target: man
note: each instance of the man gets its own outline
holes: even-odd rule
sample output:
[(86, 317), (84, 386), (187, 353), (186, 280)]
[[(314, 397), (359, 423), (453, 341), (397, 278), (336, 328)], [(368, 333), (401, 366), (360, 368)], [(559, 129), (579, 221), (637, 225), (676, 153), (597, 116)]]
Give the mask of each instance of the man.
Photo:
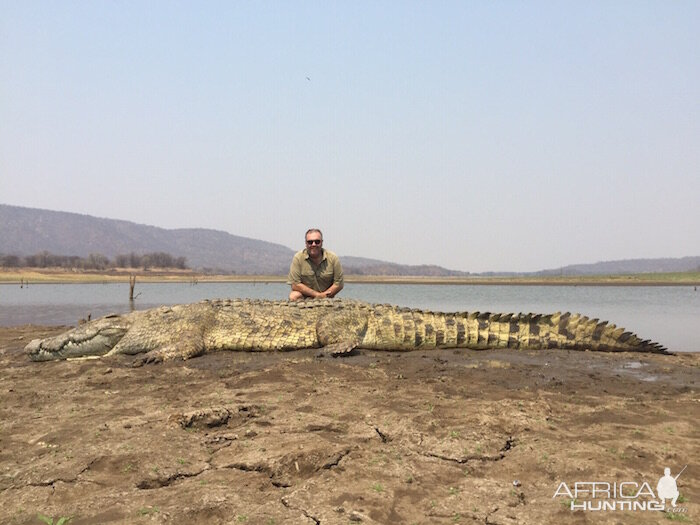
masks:
[(318, 229), (312, 229), (307, 230), (305, 237), (306, 248), (295, 254), (291, 264), (287, 282), (291, 285), (289, 300), (300, 300), (306, 298), (331, 298), (341, 291), (344, 285), (343, 272), (339, 259), (334, 253), (324, 249), (322, 232)]

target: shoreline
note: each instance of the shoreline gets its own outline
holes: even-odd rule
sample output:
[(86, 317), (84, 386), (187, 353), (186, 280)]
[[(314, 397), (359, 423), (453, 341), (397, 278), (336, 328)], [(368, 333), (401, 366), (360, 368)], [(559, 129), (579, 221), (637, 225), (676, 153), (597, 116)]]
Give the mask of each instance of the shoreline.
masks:
[[(371, 284), (465, 285), (487, 286), (491, 285), (512, 286), (691, 286), (696, 287), (700, 286), (700, 272), (681, 273), (637, 274), (621, 275), (531, 277), (484, 277), (380, 276), (349, 275), (345, 277), (346, 283)], [(249, 275), (201, 274), (191, 271), (176, 271), (155, 269), (150, 271), (125, 269), (119, 269), (107, 271), (94, 271), (50, 270), (26, 268), (18, 269), (0, 269), (0, 285), (49, 284), (100, 284), (120, 282), (128, 282), (130, 276), (134, 274), (139, 282), (156, 283), (183, 282), (190, 283), (286, 283), (286, 276), (278, 275)]]

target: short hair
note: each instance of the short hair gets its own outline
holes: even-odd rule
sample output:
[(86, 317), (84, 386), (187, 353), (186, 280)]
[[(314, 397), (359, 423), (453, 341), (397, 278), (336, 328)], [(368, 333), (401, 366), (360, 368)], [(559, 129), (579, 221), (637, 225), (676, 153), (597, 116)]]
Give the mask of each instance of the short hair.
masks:
[(316, 232), (318, 232), (321, 236), (321, 240), (323, 240), (323, 235), (320, 229), (315, 228), (311, 228), (307, 230), (305, 236), (305, 240), (309, 233)]

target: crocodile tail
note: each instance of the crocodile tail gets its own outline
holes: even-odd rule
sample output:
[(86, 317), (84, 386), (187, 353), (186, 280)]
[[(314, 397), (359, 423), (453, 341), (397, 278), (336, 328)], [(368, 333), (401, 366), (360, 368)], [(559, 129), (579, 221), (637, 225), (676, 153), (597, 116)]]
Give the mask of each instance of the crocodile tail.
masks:
[(388, 305), (376, 305), (367, 333), (361, 344), (367, 348), (391, 350), (408, 350), (418, 348), (459, 348), (482, 349), (504, 348), (519, 349), (543, 349), (554, 348), (578, 350), (642, 352), (665, 354), (669, 353), (662, 345), (646, 340), (642, 340), (634, 334), (616, 326), (577, 314), (559, 313), (550, 315), (534, 314), (497, 314), (486, 312), (470, 312), (446, 313), (395, 307)]
[(647, 340), (643, 340), (634, 334), (607, 322), (576, 314), (558, 312), (550, 315), (531, 314), (507, 314), (473, 313), (462, 315), (467, 327), (471, 327), (466, 338), (466, 343), (458, 346), (481, 348), (546, 349), (551, 348), (613, 352), (635, 352), (669, 354), (668, 350), (658, 343)]

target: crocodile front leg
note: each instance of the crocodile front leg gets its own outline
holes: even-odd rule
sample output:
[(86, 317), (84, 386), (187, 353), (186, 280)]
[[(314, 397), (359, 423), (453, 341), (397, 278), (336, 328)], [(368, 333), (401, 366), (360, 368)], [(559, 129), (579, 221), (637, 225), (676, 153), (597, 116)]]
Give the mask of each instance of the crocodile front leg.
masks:
[(362, 341), (367, 328), (368, 316), (359, 311), (345, 310), (332, 311), (327, 314), (322, 316), (317, 323), (316, 329), (318, 340), (322, 347), (335, 357), (349, 355), (353, 350), (359, 346)]

